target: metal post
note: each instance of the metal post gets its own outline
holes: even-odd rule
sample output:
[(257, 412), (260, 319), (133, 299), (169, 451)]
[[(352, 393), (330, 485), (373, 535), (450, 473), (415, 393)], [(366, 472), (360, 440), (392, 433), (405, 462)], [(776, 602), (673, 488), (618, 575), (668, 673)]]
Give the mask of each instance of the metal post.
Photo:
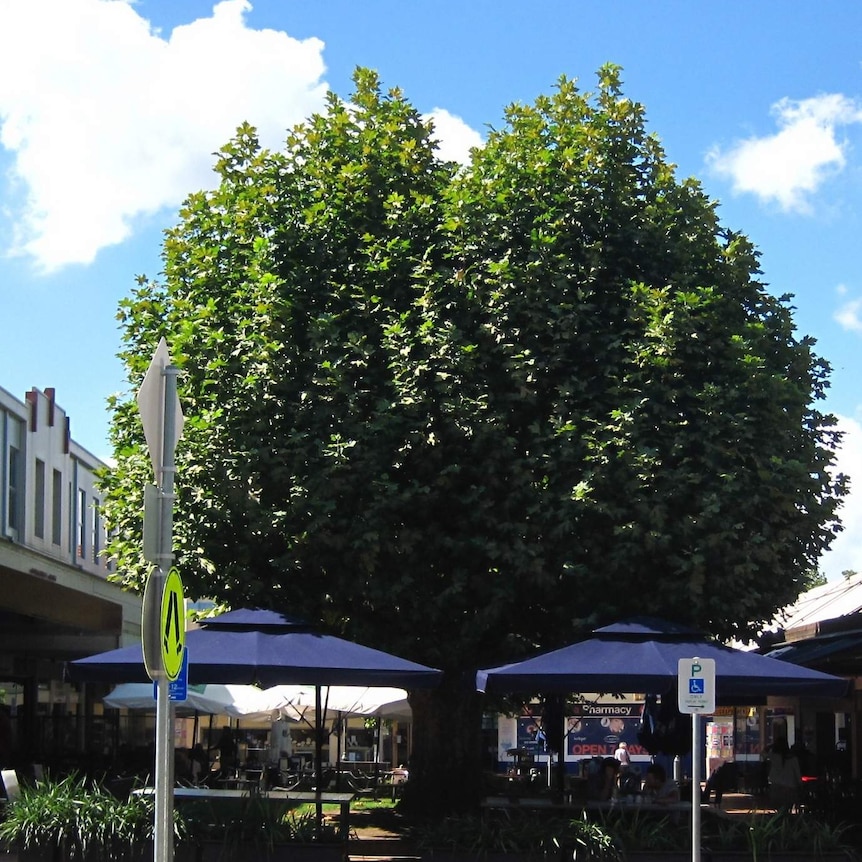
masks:
[(692, 862), (700, 862), (701, 856), (700, 846), (701, 830), (700, 783), (700, 715), (696, 711), (692, 715), (692, 766), (691, 770), (692, 790), (691, 802), (692, 806), (692, 830), (691, 834), (692, 844)]
[[(155, 806), (154, 842), (155, 862), (173, 862), (173, 783), (174, 777), (173, 706), (169, 699), (169, 681), (163, 676), (157, 682), (156, 721)], [(160, 488), (159, 567), (151, 576), (159, 579), (159, 596), (163, 594), (164, 583), (173, 558), (172, 543), (175, 468), (177, 380), (178, 368), (172, 365), (164, 367), (164, 438)]]

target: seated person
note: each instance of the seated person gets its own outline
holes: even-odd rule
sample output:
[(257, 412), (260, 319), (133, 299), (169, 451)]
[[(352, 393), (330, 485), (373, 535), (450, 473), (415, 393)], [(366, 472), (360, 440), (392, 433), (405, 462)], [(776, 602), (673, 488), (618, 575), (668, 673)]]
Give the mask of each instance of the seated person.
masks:
[(647, 768), (643, 786), (643, 794), (646, 801), (659, 804), (672, 804), (680, 801), (679, 789), (675, 781), (667, 778), (664, 768), (659, 764), (654, 763)]
[(621, 797), (632, 796), (636, 796), (640, 794), (641, 790), (641, 781), (640, 774), (630, 769), (624, 771), (621, 767), (618, 784), (619, 786), (619, 793)]
[(611, 799), (617, 783), (619, 768), (619, 763), (614, 757), (607, 757), (592, 765), (588, 778), (587, 791), (589, 800), (602, 801), (607, 801)]
[(393, 784), (405, 783), (409, 777), (409, 771), (403, 764), (391, 771), (391, 779)]

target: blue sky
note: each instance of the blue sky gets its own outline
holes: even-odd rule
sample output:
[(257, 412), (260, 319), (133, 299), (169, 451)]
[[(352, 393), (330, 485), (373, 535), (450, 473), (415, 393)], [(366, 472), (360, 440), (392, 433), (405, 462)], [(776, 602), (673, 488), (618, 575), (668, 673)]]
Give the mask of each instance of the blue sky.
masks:
[(831, 579), (850, 567), (862, 572), (862, 272), (859, 237), (862, 220), (862, 4), (851, 2), (638, 0), (459, 0), (253, 0), (137, 0), (3, 0), (0, 9), (0, 385), (21, 399), (30, 387), (55, 387), (76, 440), (99, 456), (108, 457), (106, 396), (125, 389), (115, 317), (119, 300), (133, 289), (136, 274), (159, 275), (162, 230), (174, 223), (179, 204), (190, 191), (212, 184), (212, 155), (244, 120), (257, 125), (265, 144), (278, 148), (286, 129), (320, 107), (327, 88), (347, 98), (356, 65), (375, 68), (386, 87), (398, 85), (421, 112), (433, 115), (444, 154), (459, 159), (501, 120), (507, 103), (532, 101), (565, 74), (591, 90), (597, 68), (608, 61), (622, 65), (625, 94), (645, 105), (648, 121), (682, 176), (696, 175), (719, 205), (721, 222), (748, 235), (762, 253), (763, 279), (776, 294), (792, 293), (799, 335), (812, 335), (834, 371), (826, 409), (836, 414), (847, 434), (839, 463), (859, 484), (844, 509), (845, 531), (821, 565)]

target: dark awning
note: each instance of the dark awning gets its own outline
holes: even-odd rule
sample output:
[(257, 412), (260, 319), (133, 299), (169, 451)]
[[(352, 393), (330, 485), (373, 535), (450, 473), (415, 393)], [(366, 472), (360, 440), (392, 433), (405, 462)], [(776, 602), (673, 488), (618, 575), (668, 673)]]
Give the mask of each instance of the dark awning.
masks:
[(840, 634), (814, 637), (800, 641), (782, 644), (771, 649), (766, 655), (771, 658), (783, 660), (797, 665), (845, 676), (855, 676), (862, 675), (862, 632), (851, 632)]

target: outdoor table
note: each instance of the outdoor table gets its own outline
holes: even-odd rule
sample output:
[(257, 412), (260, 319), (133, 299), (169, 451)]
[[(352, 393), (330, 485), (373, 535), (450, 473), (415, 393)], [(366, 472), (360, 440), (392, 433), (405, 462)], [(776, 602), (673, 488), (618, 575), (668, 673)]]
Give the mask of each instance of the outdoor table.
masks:
[[(618, 800), (590, 800), (580, 806), (590, 810), (629, 812), (650, 812), (655, 813), (668, 812), (691, 811), (693, 804), (689, 801), (684, 801), (665, 803), (632, 800), (627, 801)], [(706, 808), (706, 804), (702, 802), (701, 809)]]
[[(173, 795), (176, 800), (243, 800), (258, 799), (263, 801), (289, 803), (310, 803), (335, 804), (339, 806), (340, 815), (339, 822), (339, 837), (346, 842), (349, 836), (349, 815), (350, 803), (355, 797), (355, 793), (341, 792), (301, 792), (284, 789), (274, 788), (264, 792), (250, 794), (247, 790), (181, 786), (174, 788)], [(154, 787), (146, 787), (133, 790), (134, 795), (152, 795), (156, 792)]]
[(325, 792), (280, 790), (279, 788), (274, 788), (261, 795), (274, 799), (282, 799), (292, 802), (335, 804), (340, 805), (339, 835), (346, 842), (349, 836), (349, 817), (350, 803), (355, 799), (355, 793), (349, 792)]
[(236, 777), (218, 778), (216, 782), (220, 785), (221, 789), (230, 789), (244, 791), (248, 793), (252, 788), (257, 786), (259, 782), (250, 780), (246, 778)]
[[(618, 800), (599, 801), (595, 800), (570, 802), (557, 800), (551, 797), (541, 797), (493, 796), (484, 798), (480, 806), (485, 809), (524, 809), (572, 811), (604, 811), (666, 813), (685, 811), (691, 811), (692, 806), (691, 802), (662, 803), (648, 802), (622, 802)], [(706, 804), (702, 808), (707, 809)]]

